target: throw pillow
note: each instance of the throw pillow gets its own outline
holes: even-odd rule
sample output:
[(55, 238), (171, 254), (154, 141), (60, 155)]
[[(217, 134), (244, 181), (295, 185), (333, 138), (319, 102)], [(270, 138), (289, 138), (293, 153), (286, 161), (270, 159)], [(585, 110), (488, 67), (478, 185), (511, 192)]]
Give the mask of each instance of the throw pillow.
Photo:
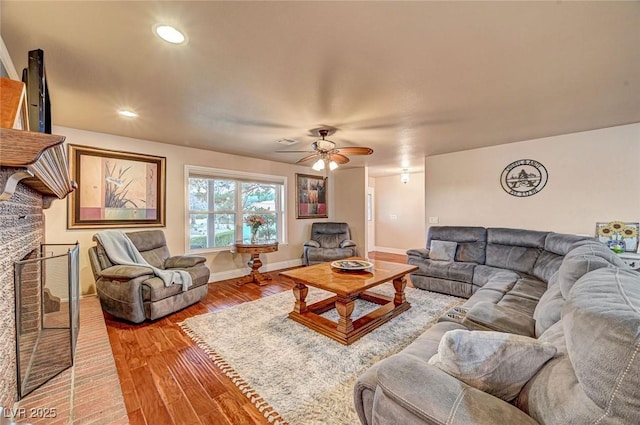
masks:
[(430, 245), (430, 249), (429, 258), (433, 260), (446, 261), (454, 261), (456, 251), (457, 247), (457, 243), (449, 241), (432, 240)]
[(505, 333), (488, 331), (471, 331), (458, 329), (445, 333), (440, 341), (438, 352), (427, 362), (469, 385), (507, 401), (513, 400), (520, 392), (522, 388), (556, 352), (555, 346), (549, 343), (544, 343), (529, 337)]

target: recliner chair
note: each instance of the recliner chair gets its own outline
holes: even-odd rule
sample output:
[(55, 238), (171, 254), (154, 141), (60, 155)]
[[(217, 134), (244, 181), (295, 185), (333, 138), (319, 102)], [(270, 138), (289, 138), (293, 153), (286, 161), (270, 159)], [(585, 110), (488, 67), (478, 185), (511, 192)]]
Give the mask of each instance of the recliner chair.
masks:
[(114, 265), (109, 259), (104, 249), (93, 236), (98, 245), (89, 248), (89, 257), (96, 284), (97, 293), (103, 310), (119, 318), (136, 323), (140, 323), (147, 319), (152, 320), (160, 318), (197, 302), (207, 295), (210, 270), (206, 265), (204, 257), (184, 255), (180, 256), (170, 256), (163, 230), (151, 230), (127, 233), (127, 235), (147, 262), (157, 268), (168, 270), (174, 269), (185, 270), (191, 275), (192, 284), (187, 291), (183, 291), (182, 285), (176, 284), (166, 287), (163, 281), (147, 267), (123, 265)]
[(311, 239), (305, 242), (303, 246), (303, 264), (307, 266), (324, 262), (337, 260), (358, 255), (356, 244), (351, 238), (350, 229), (348, 223), (322, 222), (317, 222), (312, 224), (311, 231)]

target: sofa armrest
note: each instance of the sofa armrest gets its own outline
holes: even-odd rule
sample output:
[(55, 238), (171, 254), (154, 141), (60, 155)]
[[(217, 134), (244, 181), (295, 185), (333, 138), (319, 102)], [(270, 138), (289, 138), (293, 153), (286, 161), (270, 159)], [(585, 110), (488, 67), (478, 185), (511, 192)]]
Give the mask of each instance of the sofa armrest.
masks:
[(502, 306), (489, 302), (479, 302), (470, 308), (462, 322), (462, 324), (472, 330), (488, 330), (516, 334), (535, 338), (535, 319), (514, 309)]
[(339, 246), (340, 248), (355, 247), (356, 245), (355, 241), (348, 239), (342, 241)]
[(430, 250), (428, 249), (423, 248), (419, 248), (417, 249), (410, 249), (405, 253), (410, 257), (415, 257), (427, 259), (429, 258), (429, 254)]
[(187, 268), (192, 267), (198, 264), (206, 262), (206, 258), (201, 256), (181, 255), (183, 256), (174, 256), (166, 259), (164, 265), (165, 269), (182, 268)]
[(318, 242), (314, 240), (308, 240), (304, 242), (303, 246), (308, 247), (319, 248), (320, 246), (319, 242)]
[(378, 388), (375, 398), (373, 416), (376, 423), (412, 423), (460, 425), (474, 424), (481, 425), (497, 424), (508, 425), (535, 425), (539, 423), (514, 406), (498, 398), (470, 386), (449, 375), (437, 368), (427, 364), (425, 360), (413, 356), (400, 354), (383, 361), (377, 372)]
[(116, 266), (109, 267), (99, 272), (100, 276), (107, 279), (114, 280), (130, 280), (142, 276), (148, 275), (153, 277), (153, 271), (148, 267), (141, 266), (121, 265), (114, 265)]

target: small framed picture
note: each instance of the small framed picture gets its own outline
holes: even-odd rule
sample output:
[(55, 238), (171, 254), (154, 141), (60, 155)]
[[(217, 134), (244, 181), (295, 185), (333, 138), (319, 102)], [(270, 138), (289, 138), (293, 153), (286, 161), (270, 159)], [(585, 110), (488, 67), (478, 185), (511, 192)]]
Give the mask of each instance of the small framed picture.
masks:
[(600, 222), (596, 223), (596, 236), (601, 242), (605, 244), (613, 251), (617, 253), (624, 252), (636, 252), (638, 249), (638, 235), (640, 228), (640, 223), (632, 222), (610, 221), (612, 222)]
[(327, 190), (327, 177), (302, 174), (296, 174), (296, 218), (300, 219), (315, 218), (328, 218), (327, 201), (328, 197)]

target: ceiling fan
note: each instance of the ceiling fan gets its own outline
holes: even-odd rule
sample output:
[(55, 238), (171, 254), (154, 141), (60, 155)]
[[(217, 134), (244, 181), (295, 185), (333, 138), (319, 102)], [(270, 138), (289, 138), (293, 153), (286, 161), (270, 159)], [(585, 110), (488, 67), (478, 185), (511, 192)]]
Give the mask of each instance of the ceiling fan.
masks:
[(351, 160), (345, 155), (369, 155), (373, 153), (373, 149), (366, 147), (344, 147), (340, 148), (332, 141), (326, 139), (326, 136), (330, 134), (330, 129), (319, 129), (317, 131), (321, 138), (312, 143), (312, 150), (304, 151), (275, 151), (281, 153), (312, 153), (300, 159), (295, 163), (301, 163), (318, 158), (312, 167), (314, 170), (319, 171), (328, 166), (330, 170), (338, 169), (339, 164), (346, 164)]

